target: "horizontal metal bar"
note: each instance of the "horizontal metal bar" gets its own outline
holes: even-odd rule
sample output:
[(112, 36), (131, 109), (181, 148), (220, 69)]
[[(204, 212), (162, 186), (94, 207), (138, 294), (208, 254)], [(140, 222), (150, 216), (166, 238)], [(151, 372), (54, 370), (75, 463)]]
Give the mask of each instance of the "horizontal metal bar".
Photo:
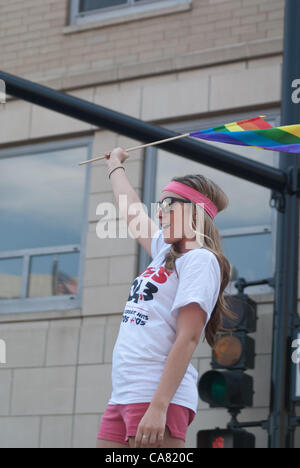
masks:
[(17, 258), (27, 256), (34, 256), (54, 254), (60, 254), (74, 252), (80, 252), (80, 245), (74, 244), (76, 245), (56, 246), (46, 247), (30, 249), (26, 249), (6, 251), (0, 251), (0, 259)]
[[(162, 139), (170, 138), (179, 134), (176, 132), (144, 122), (140, 120), (122, 113), (111, 110), (82, 99), (15, 76), (4, 72), (0, 71), (0, 79), (5, 81), (7, 94), (91, 124), (108, 129), (133, 139), (148, 143)], [(212, 146), (204, 143), (198, 139), (186, 137), (179, 140), (171, 141), (157, 146), (165, 150), (181, 156), (189, 160), (197, 162), (276, 191), (284, 191), (288, 185), (288, 178), (285, 171), (261, 163)]]
[(266, 420), (262, 420), (264, 421), (244, 422), (246, 423), (240, 422), (229, 423), (227, 427), (230, 428), (241, 428), (260, 427), (263, 429), (267, 429), (266, 426), (266, 425), (268, 421)]
[(0, 300), (0, 314), (10, 314), (30, 312), (55, 311), (62, 310), (62, 311), (72, 309), (81, 308), (81, 302), (80, 295), (79, 294), (75, 295), (71, 295), (55, 296), (47, 297), (31, 298), (9, 299), (4, 299)]
[(261, 285), (267, 284), (271, 286), (273, 284), (274, 280), (274, 279), (272, 276), (271, 278), (267, 278), (259, 280), (251, 281), (247, 281), (243, 278), (239, 278), (236, 282), (235, 285), (238, 287), (244, 288), (252, 286)]
[(262, 234), (271, 233), (272, 231), (271, 226), (269, 225), (264, 225), (260, 226), (252, 226), (240, 228), (236, 228), (226, 229), (220, 230), (220, 234), (222, 238), (240, 236), (244, 236), (256, 234)]

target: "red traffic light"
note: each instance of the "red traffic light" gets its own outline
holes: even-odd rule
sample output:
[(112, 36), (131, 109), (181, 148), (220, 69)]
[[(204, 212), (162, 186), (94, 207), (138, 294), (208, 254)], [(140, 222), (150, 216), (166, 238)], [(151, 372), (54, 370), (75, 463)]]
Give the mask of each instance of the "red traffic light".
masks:
[(218, 428), (214, 430), (205, 430), (197, 432), (197, 448), (210, 448), (214, 449), (235, 448), (255, 448), (255, 437), (253, 434), (249, 433), (242, 429), (225, 429), (223, 430)]

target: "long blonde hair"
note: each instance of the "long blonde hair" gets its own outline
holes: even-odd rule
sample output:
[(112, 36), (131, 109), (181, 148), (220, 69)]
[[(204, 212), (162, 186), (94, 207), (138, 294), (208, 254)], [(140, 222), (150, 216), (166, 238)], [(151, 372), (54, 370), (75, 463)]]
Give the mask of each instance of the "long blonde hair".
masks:
[[(198, 239), (200, 235), (202, 242), (203, 248), (210, 250), (216, 256), (220, 266), (221, 276), (221, 286), (217, 302), (205, 330), (205, 337), (209, 345), (213, 348), (216, 340), (216, 334), (220, 331), (228, 331), (222, 327), (222, 317), (224, 316), (230, 319), (234, 319), (237, 317), (228, 309), (224, 295), (224, 291), (230, 280), (230, 273), (231, 269), (230, 264), (226, 257), (224, 256), (219, 231), (215, 223), (205, 210), (204, 213), (204, 232), (197, 232), (195, 228), (195, 222), (193, 219), (192, 228)], [(228, 197), (218, 185), (211, 180), (201, 175), (193, 175), (178, 177), (174, 177), (172, 181), (180, 182), (200, 192), (212, 201), (220, 212), (226, 209), (229, 203)], [(184, 254), (179, 252), (177, 243), (171, 245), (170, 249), (165, 256), (165, 268), (170, 271), (176, 270), (177, 278), (178, 274), (175, 263), (176, 259), (181, 257)], [(193, 210), (196, 210), (196, 205), (193, 201)]]

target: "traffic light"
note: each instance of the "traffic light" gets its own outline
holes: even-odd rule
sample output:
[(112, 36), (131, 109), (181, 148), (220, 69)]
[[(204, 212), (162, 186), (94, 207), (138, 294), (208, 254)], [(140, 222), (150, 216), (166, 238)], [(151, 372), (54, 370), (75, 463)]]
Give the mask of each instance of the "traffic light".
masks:
[(210, 448), (214, 449), (235, 448), (255, 448), (255, 436), (252, 434), (242, 429), (221, 429), (217, 428), (214, 430), (209, 430), (199, 431), (197, 435), (197, 448)]
[(243, 332), (236, 332), (233, 334), (225, 334), (218, 337), (213, 352), (213, 360), (212, 365), (213, 369), (224, 369), (222, 368), (231, 369), (254, 369), (255, 343), (253, 339), (249, 337)]
[(240, 409), (246, 407), (251, 407), (253, 404), (253, 382), (252, 377), (240, 371), (223, 372), (215, 371), (209, 371), (204, 374), (198, 385), (199, 393), (201, 399), (209, 403), (211, 407), (224, 407), (230, 409)]
[(247, 333), (251, 333), (256, 331), (257, 318), (257, 313), (256, 302), (255, 302), (245, 294), (241, 293), (234, 295), (227, 295), (225, 298), (228, 308), (233, 312), (236, 317), (234, 320), (229, 319), (226, 317), (223, 318), (222, 324), (223, 328), (236, 329), (247, 332)]
[(205, 430), (197, 432), (197, 448), (255, 448), (255, 436), (238, 427), (236, 416), (242, 408), (253, 406), (253, 378), (244, 372), (248, 369), (254, 369), (255, 361), (255, 341), (246, 334), (256, 331), (257, 316), (256, 303), (246, 295), (241, 292), (234, 296), (227, 296), (226, 300), (228, 308), (233, 312), (235, 319), (224, 318), (222, 322), (222, 328), (230, 331), (219, 333), (212, 353), (212, 369), (204, 374), (198, 382), (198, 389), (200, 398), (212, 407), (218, 407), (227, 408), (233, 417), (226, 429)]
[(219, 407), (231, 409), (240, 409), (253, 406), (253, 380), (251, 376), (247, 375), (244, 371), (248, 369), (254, 369), (255, 359), (255, 341), (246, 334), (256, 331), (257, 314), (256, 309), (256, 303), (245, 294), (240, 293), (234, 296), (227, 296), (226, 300), (228, 308), (232, 311), (235, 317), (234, 320), (224, 317), (221, 325), (230, 332), (218, 333), (216, 343), (213, 349), (212, 362), (212, 370), (205, 373), (199, 381), (198, 386), (200, 398), (208, 403), (212, 407)]
[(208, 403), (212, 407), (224, 407), (230, 410), (235, 409), (241, 409), (245, 407), (251, 407), (253, 404), (253, 378), (243, 372), (248, 369), (254, 369), (255, 359), (255, 343), (253, 339), (247, 336), (247, 333), (255, 332), (257, 319), (256, 307), (256, 303), (244, 294), (240, 293), (234, 296), (227, 296), (226, 300), (228, 308), (232, 311), (235, 316), (234, 321), (225, 317), (222, 322), (222, 327), (233, 331), (218, 334), (216, 343), (213, 349), (212, 364), (213, 370), (206, 372), (199, 381), (198, 385), (199, 395), (202, 400)]

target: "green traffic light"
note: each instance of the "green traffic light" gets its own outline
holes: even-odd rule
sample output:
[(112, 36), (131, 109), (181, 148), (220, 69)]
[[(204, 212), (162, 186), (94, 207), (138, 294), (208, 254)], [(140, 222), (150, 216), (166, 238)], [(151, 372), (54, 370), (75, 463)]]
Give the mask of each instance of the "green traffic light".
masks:
[(211, 384), (211, 394), (213, 401), (218, 402), (216, 403), (222, 404), (225, 400), (225, 396), (227, 391), (227, 387), (225, 377), (224, 379), (223, 375), (219, 374), (220, 375), (216, 375)]
[(211, 405), (222, 406), (226, 406), (228, 389), (228, 385), (226, 377), (223, 373), (216, 371), (209, 371), (202, 376), (198, 384), (199, 395), (201, 399), (207, 402)]
[(207, 371), (200, 379), (198, 383), (198, 389), (200, 398), (204, 401), (208, 403), (213, 407), (238, 408), (251, 407), (253, 404), (253, 378), (241, 371)]

